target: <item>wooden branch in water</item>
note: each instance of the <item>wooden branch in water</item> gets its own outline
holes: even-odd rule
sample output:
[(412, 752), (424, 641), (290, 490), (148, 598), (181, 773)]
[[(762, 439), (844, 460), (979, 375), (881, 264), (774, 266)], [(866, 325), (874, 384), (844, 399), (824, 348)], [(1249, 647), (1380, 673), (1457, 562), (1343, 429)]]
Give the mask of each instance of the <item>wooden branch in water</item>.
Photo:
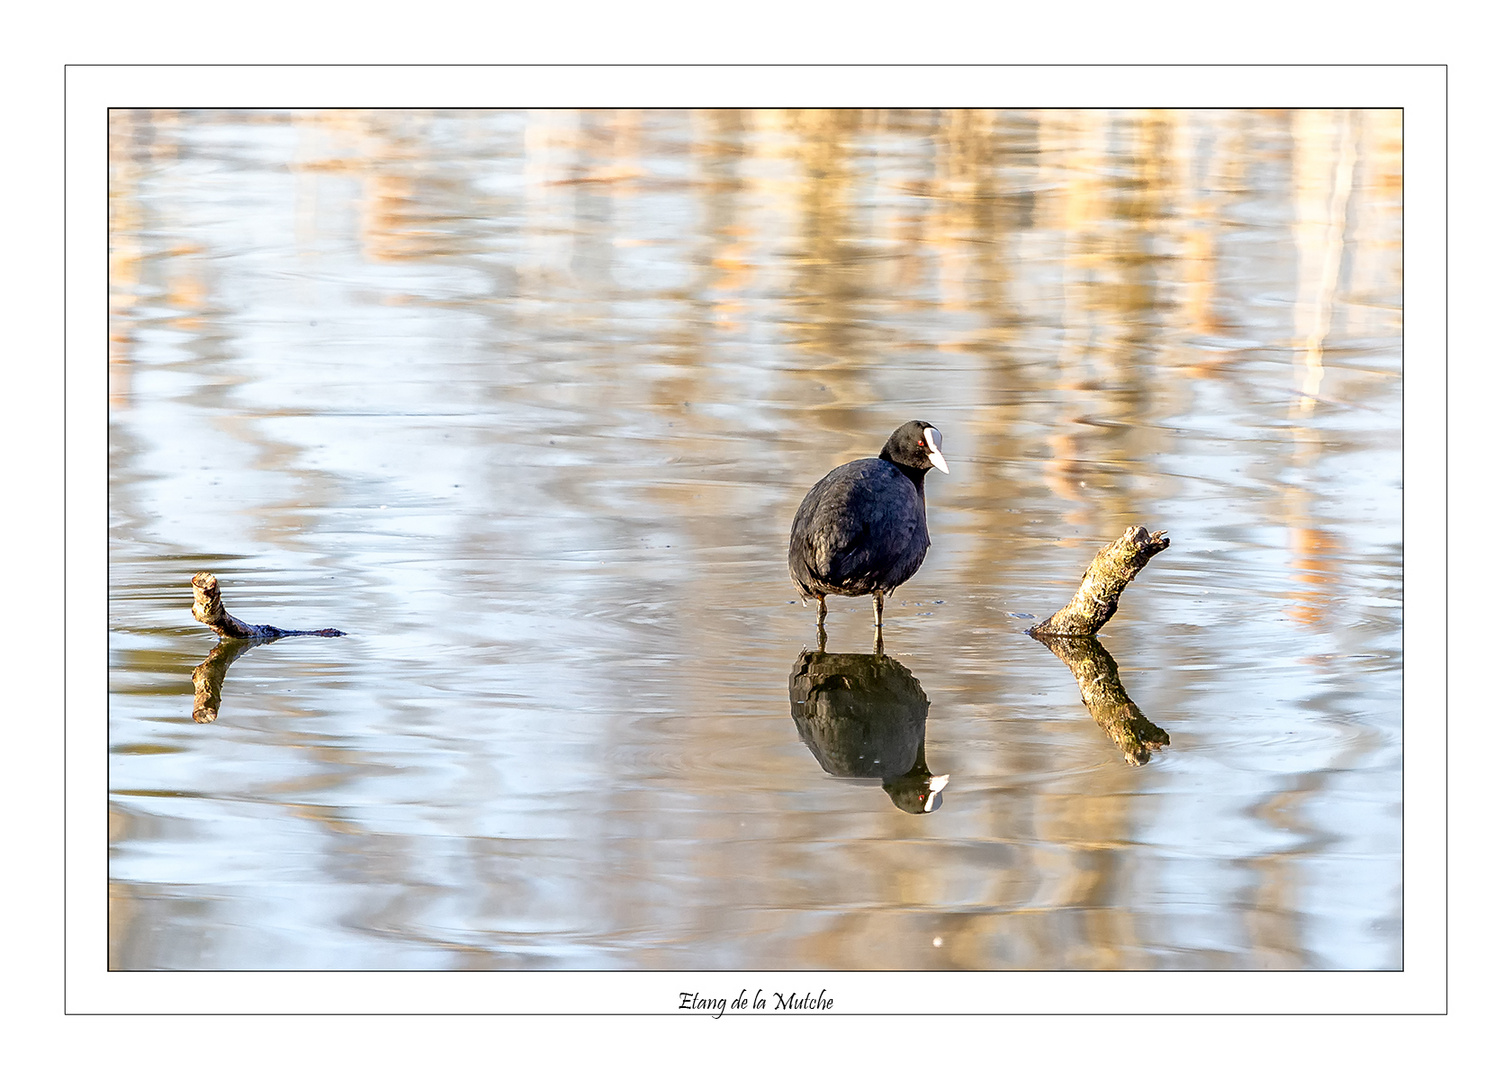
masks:
[(1164, 532), (1149, 533), (1143, 526), (1131, 526), (1121, 538), (1107, 545), (1096, 554), (1084, 575), (1078, 591), (1069, 603), (1047, 619), (1027, 631), (1036, 638), (1055, 637), (1092, 637), (1115, 615), (1122, 591), (1154, 555), (1166, 549), (1170, 543)]
[(200, 571), (190, 580), (194, 590), (193, 617), (208, 626), (223, 638), (246, 639), (268, 639), (289, 636), (345, 636), (343, 631), (331, 628), (316, 630), (287, 630), (269, 625), (248, 624), (229, 614), (223, 605), (218, 581), (214, 574)]
[(305, 631), (281, 629), (273, 626), (248, 624), (230, 615), (224, 608), (216, 575), (202, 571), (191, 579), (195, 597), (192, 611), (195, 618), (215, 630), (221, 639), (203, 662), (192, 671), (191, 679), (194, 688), (193, 719), (198, 723), (210, 723), (217, 719), (222, 697), (222, 686), (230, 665), (247, 650), (289, 636), (345, 636), (341, 630), (329, 629)]

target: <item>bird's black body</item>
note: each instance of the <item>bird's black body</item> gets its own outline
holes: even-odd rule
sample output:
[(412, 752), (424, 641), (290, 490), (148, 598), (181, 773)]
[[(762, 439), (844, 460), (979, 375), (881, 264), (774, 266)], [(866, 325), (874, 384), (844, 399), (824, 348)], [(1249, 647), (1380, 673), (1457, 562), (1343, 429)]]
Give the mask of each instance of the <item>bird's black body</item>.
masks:
[(833, 470), (808, 492), (795, 514), (790, 539), (789, 566), (792, 579), (803, 597), (820, 600), (819, 621), (824, 622), (826, 594), (853, 596), (872, 594), (875, 599), (878, 627), (881, 623), (882, 598), (914, 575), (923, 562), (929, 543), (923, 487), (924, 474), (933, 466), (949, 471), (939, 450), (939, 431), (922, 421), (912, 421), (896, 430), (878, 457), (851, 461)]
[(916, 573), (929, 546), (921, 472), (916, 480), (894, 464), (879, 457), (852, 461), (833, 470), (808, 493), (795, 515), (790, 543), (789, 568), (798, 590), (811, 599), (827, 593), (849, 596), (867, 595), (880, 590), (890, 592)]

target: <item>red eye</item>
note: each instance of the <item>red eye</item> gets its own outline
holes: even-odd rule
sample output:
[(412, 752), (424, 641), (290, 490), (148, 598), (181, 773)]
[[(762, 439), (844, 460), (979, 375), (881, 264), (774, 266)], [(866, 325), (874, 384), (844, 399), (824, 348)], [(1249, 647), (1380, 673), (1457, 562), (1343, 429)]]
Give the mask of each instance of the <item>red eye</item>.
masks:
[(917, 445), (922, 447), (926, 445), (924, 441), (920, 440)]

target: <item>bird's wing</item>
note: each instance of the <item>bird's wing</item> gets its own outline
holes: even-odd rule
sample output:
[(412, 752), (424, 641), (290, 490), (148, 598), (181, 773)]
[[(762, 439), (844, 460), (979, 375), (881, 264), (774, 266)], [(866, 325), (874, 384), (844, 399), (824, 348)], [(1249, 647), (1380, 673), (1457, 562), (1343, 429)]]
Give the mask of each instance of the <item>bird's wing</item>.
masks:
[[(795, 519), (794, 535), (804, 537), (808, 550), (803, 553), (818, 578), (836, 583), (858, 582), (893, 565), (910, 549), (916, 528), (899, 520), (887, 500), (859, 497), (861, 491), (878, 483), (877, 469), (882, 463), (867, 459), (842, 466), (808, 494)], [(899, 497), (915, 497), (913, 486), (900, 476)]]

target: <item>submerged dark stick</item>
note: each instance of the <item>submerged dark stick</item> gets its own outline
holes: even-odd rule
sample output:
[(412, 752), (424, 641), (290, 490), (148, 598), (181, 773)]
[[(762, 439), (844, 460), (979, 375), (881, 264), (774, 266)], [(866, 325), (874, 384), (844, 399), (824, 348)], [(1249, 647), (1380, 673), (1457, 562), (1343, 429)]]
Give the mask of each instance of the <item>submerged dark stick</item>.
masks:
[(331, 628), (316, 630), (288, 630), (268, 625), (248, 624), (232, 616), (226, 611), (221, 598), (219, 585), (214, 573), (200, 572), (191, 579), (195, 597), (192, 612), (195, 619), (210, 627), (223, 638), (246, 639), (268, 639), (290, 636), (345, 636), (343, 631)]
[(1067, 605), (1027, 632), (1036, 637), (1091, 637), (1116, 614), (1120, 593), (1154, 555), (1166, 549), (1170, 542), (1163, 531), (1150, 534), (1143, 526), (1131, 526), (1121, 538), (1107, 545), (1096, 554), (1085, 573), (1077, 593)]

